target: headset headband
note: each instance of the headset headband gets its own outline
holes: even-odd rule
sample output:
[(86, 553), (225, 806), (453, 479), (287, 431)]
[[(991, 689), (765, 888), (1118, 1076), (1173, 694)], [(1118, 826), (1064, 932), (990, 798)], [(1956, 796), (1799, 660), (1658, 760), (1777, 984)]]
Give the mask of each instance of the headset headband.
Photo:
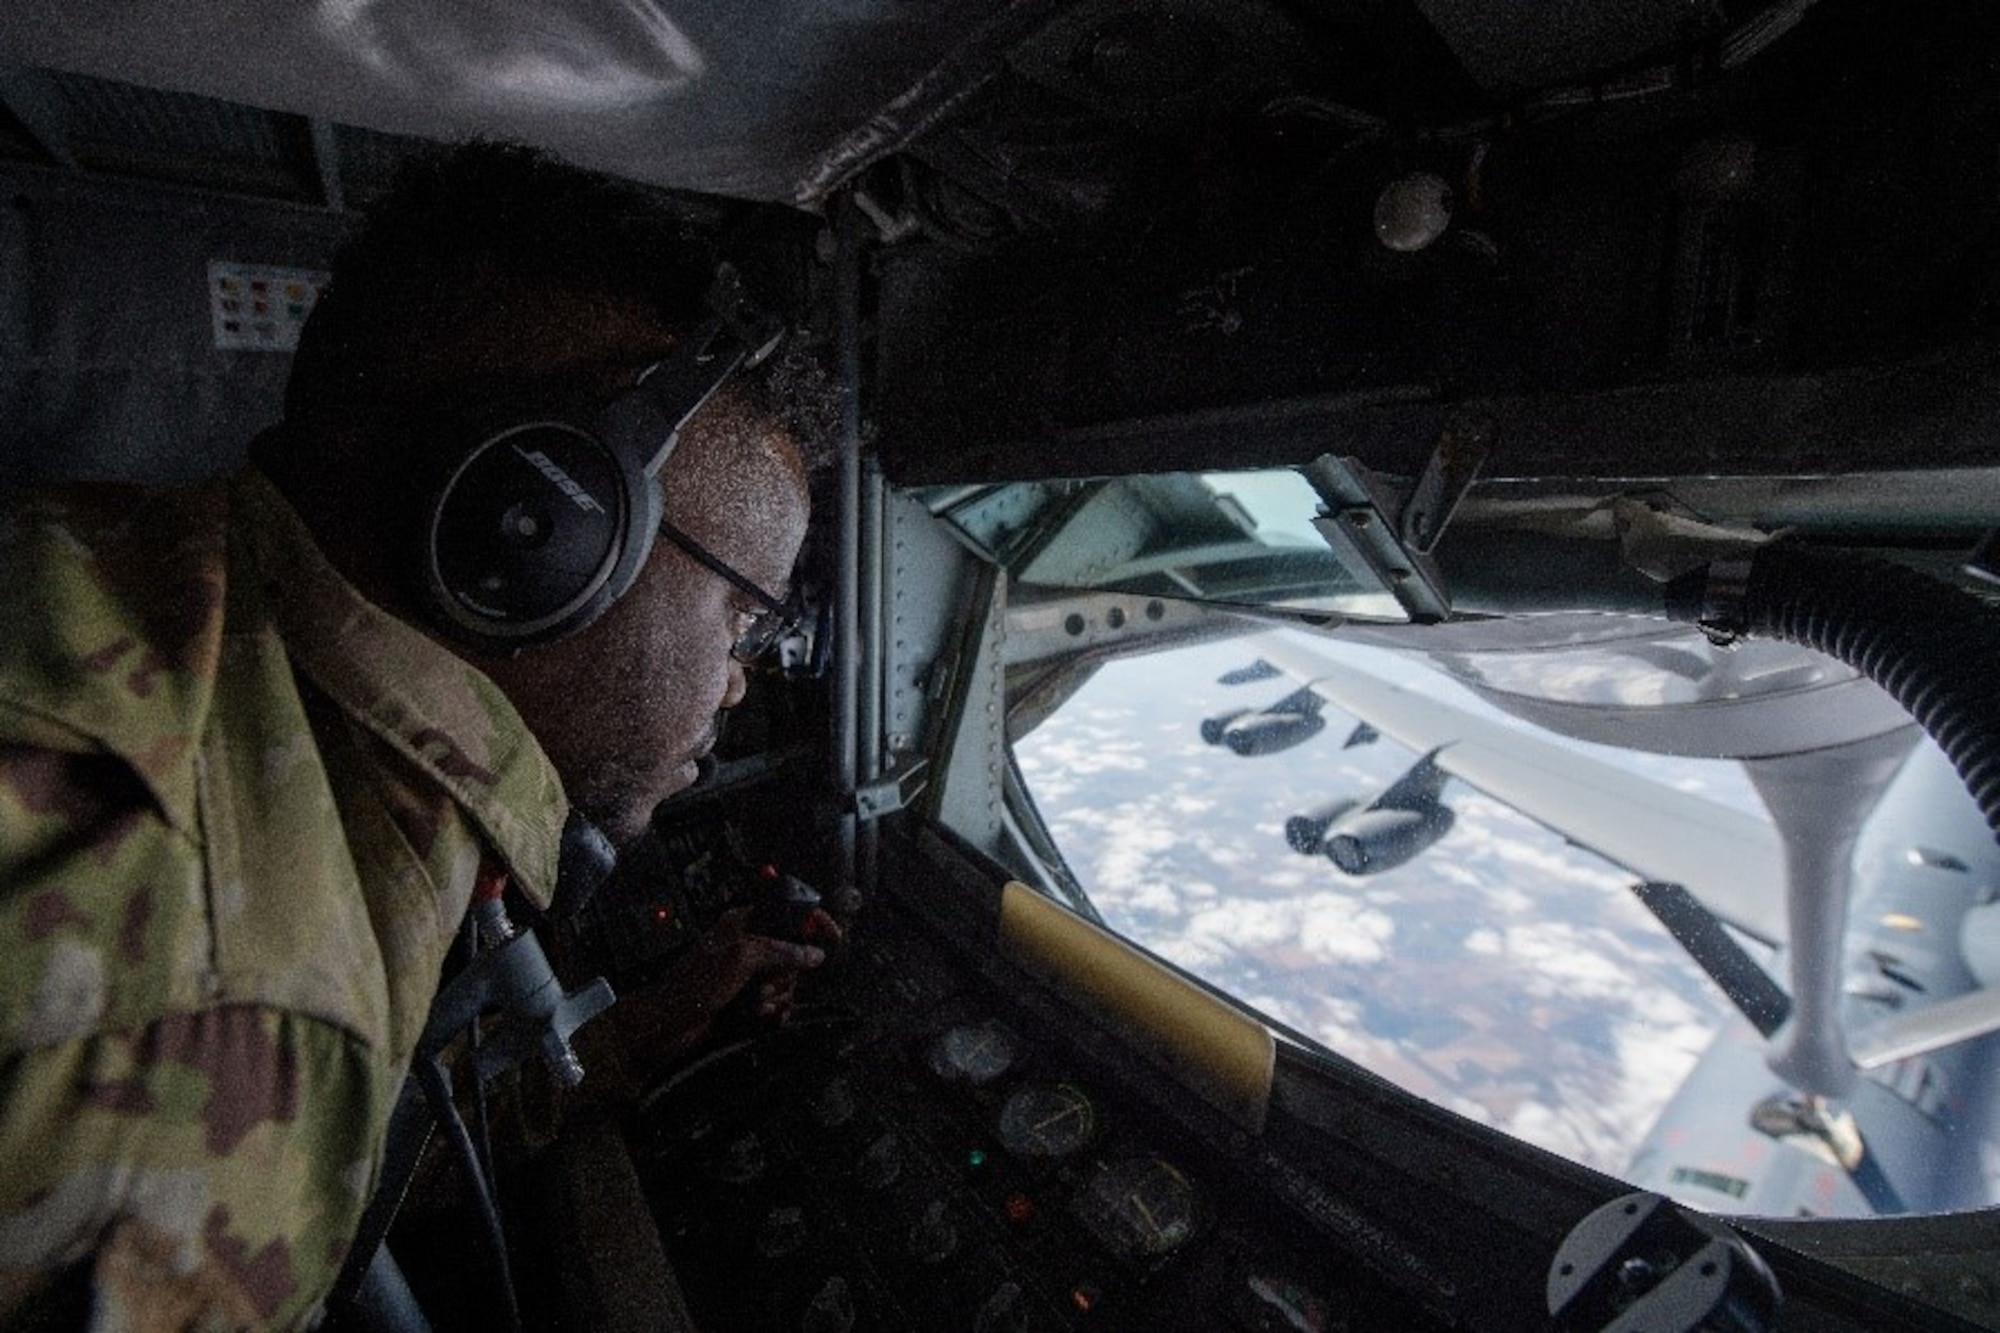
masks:
[(595, 421), (595, 433), (647, 477), (656, 477), (677, 444), (679, 430), (740, 369), (751, 369), (767, 360), (783, 339), (783, 326), (751, 303), (733, 266), (722, 264), (705, 299), (714, 316), (696, 329), (679, 351), (644, 371), (635, 389), (611, 403)]

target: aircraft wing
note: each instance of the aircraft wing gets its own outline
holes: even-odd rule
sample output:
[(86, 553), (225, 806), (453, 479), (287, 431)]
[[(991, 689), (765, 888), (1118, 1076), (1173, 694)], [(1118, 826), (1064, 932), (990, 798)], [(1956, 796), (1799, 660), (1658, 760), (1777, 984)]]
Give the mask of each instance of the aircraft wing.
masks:
[(1645, 879), (1682, 884), (1719, 918), (1767, 943), (1782, 944), (1785, 938), (1784, 860), (1780, 838), (1770, 823), (1648, 780), (1522, 730), (1485, 719), (1328, 658), (1282, 636), (1264, 635), (1245, 641), (1250, 651), (1303, 682), (1322, 698), (1419, 753), (1439, 749), (1438, 766), (1570, 840)]

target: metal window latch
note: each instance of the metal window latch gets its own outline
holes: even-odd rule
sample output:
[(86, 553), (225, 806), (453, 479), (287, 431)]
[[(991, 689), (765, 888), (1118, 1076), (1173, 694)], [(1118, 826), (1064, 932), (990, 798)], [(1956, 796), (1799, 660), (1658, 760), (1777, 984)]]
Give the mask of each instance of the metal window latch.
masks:
[(1414, 623), (1433, 623), (1450, 618), (1450, 599), (1432, 554), (1459, 505), (1482, 470), (1493, 444), (1494, 428), (1488, 417), (1456, 410), (1447, 416), (1426, 466), (1405, 496), (1356, 459), (1324, 455), (1301, 469), (1328, 507), (1312, 522), (1348, 575), (1364, 588), (1390, 593)]
[(1981, 581), (1990, 586), (2000, 586), (2000, 529), (1988, 529), (1962, 565), (1963, 572), (1970, 577)]
[(1425, 468), (1403, 506), (1398, 530), (1406, 547), (1426, 555), (1434, 549), (1457, 508), (1484, 467), (1494, 442), (1495, 426), (1490, 418), (1480, 413), (1458, 410), (1448, 413)]
[(905, 808), (920, 795), (928, 783), (927, 760), (913, 759), (882, 779), (857, 788), (854, 795), (854, 810), (862, 820), (873, 820)]

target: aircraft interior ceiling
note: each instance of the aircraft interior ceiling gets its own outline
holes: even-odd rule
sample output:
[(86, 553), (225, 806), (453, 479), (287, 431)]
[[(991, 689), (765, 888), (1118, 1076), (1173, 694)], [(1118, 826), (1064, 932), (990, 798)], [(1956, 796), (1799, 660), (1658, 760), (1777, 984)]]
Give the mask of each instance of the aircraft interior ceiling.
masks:
[[(1651, 610), (1655, 593), (1632, 578), (1631, 541), (1607, 542), (1621, 496), (1728, 531), (1755, 528), (1886, 550), (1960, 580), (1964, 554), (2000, 519), (2000, 359), (1994, 353), (1996, 199), (1994, 18), (1978, 4), (1716, 3), (1696, 13), (1656, 0), (1520, 13), (1458, 0), (1405, 4), (1270, 3), (854, 5), (807, 25), (720, 5), (303, 6), (276, 19), (227, 0), (179, 0), (136, 32), (116, 5), (15, 5), (0, 33), (0, 168), (14, 205), (0, 221), (25, 264), (0, 294), (1, 476), (197, 477), (227, 470), (277, 410), (279, 359), (218, 349), (209, 320), (183, 318), (185, 290), (232, 254), (308, 274), (323, 269), (348, 220), (423, 143), (473, 134), (520, 137), (677, 193), (691, 214), (719, 227), (763, 217), (783, 250), (808, 255), (821, 222), (869, 246), (870, 349), (864, 416), (890, 482), (923, 485), (1292, 464), (1331, 454), (1389, 478), (1415, 478), (1455, 434), (1474, 441), (1453, 537), (1436, 556), (1462, 609), (1535, 607), (1555, 570), (1583, 606)], [(772, 266), (772, 300), (831, 321), (825, 283), (797, 258)]]
[(871, 410), (891, 480), (923, 483), (1288, 462), (1330, 449), (1404, 476), (1421, 468), (1451, 410), (1476, 412), (1490, 433), (1484, 477), (1818, 476), (1995, 463), (1992, 237), (1996, 223), (1994, 17), (1983, 5), (1640, 0), (1529, 11), (1472, 2), (848, 5), (811, 24), (715, 4), (550, 7), (496, 0), (455, 13), (373, 4), (299, 6), (277, 19), (229, 0), (175, 0), (135, 32), (117, 4), (15, 4), (0, 32), (0, 161), (54, 169), (63, 179), (170, 181), (337, 214), (364, 202), (414, 142), (472, 134), (524, 137), (643, 181), (712, 197), (820, 209), (845, 185), (875, 250), (879, 330)]
[[(723, 907), (765, 891), (767, 863), (814, 882), (854, 930), (784, 1039), (733, 1043), (657, 1087), (607, 1155), (582, 1142), (503, 1179), (531, 1326), (660, 1327), (665, 1271), (717, 1329), (1542, 1328), (1558, 1247), (1626, 1185), (1423, 1101), (1106, 934), (1026, 790), (1012, 747), (1116, 657), (1241, 636), (1252, 612), (1428, 660), (1515, 718), (1661, 755), (1779, 760), (1912, 733), (1904, 698), (1789, 641), (1738, 653), (1701, 588), (1702, 629), (1664, 623), (1667, 583), (1777, 546), (1887, 556), (1971, 595), (1947, 605), (1891, 579), (1855, 580), (1834, 620), (1905, 609), (1963, 733), (2000, 734), (1982, 665), (2000, 589), (2000, 9), (1979, 0), (1575, 0), (853, 0), (791, 9), (714, 0), (302, 0), (7, 0), (0, 37), (0, 488), (63, 477), (182, 482), (228, 472), (280, 411), (289, 348), (341, 239), (411, 154), (471, 136), (523, 140), (664, 191), (699, 225), (741, 241), (752, 287), (835, 363), (858, 408), (802, 574), (820, 618), (731, 720), (715, 773), (655, 816), (659, 882), (608, 888), (552, 941), (623, 991), (654, 979)], [(1945, 1216), (1745, 1222), (1807, 1328), (2000, 1328), (2000, 1209)], [(418, 1191), (392, 1239), (418, 1290), (472, 1328), (498, 1317), (463, 1195)], [(1323, 701), (1303, 675), (1207, 724), (1242, 757), (1320, 733)], [(1906, 1120), (1946, 1095), (1917, 1056), (1865, 1083)], [(2000, 1036), (1981, 1031), (1960, 1101), (2000, 1109)], [(250, 283), (288, 294), (254, 323), (232, 304)], [(1769, 1277), (1726, 1235), (1738, 1295)], [(2000, 771), (1987, 765), (1984, 819), (2000, 822)], [(1846, 1003), (1835, 965), (1804, 996)], [(1077, 909), (1056, 927), (1034, 915), (1047, 898)]]

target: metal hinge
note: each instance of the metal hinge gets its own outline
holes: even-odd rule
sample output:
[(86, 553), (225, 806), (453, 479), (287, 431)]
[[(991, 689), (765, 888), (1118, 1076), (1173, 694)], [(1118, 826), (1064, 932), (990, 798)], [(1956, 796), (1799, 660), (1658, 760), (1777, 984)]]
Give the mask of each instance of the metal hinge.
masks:
[(921, 794), (928, 782), (928, 760), (918, 758), (910, 761), (894, 772), (875, 782), (857, 788), (854, 795), (854, 809), (858, 817), (865, 821), (882, 817), (905, 808)]

